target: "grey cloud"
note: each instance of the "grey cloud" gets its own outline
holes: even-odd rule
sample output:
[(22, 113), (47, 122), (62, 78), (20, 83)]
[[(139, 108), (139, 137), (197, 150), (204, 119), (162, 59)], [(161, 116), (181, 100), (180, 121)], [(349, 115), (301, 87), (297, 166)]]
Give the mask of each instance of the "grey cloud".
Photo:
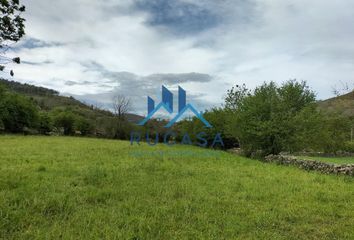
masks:
[(217, 27), (231, 23), (234, 30), (245, 24), (255, 20), (259, 15), (256, 10), (256, 3), (251, 0), (225, 0), (221, 1), (207, 0), (200, 1), (194, 0), (134, 0), (136, 10), (148, 12), (149, 14), (146, 24), (153, 27), (161, 27), (177, 35), (184, 36), (203, 32), (212, 29), (217, 29)]
[(54, 61), (48, 60), (40, 62), (36, 62), (23, 60), (20, 62), (23, 64), (38, 66), (41, 65), (51, 64), (55, 62), (52, 62)]
[(220, 22), (220, 18), (207, 9), (192, 3), (185, 2), (176, 0), (139, 0), (135, 1), (137, 9), (147, 11), (150, 13), (150, 16), (146, 23), (152, 26), (164, 26), (170, 29), (175, 32), (184, 34), (187, 33), (199, 32), (216, 26)]
[[(157, 96), (162, 83), (175, 90), (179, 83), (185, 84), (191, 82), (209, 86), (214, 91), (206, 98), (217, 99), (236, 81), (241, 81), (252, 87), (269, 80), (280, 82), (290, 78), (305, 79), (319, 93), (321, 98), (331, 97), (332, 92), (331, 87), (340, 80), (347, 82), (353, 80), (354, 32), (352, 28), (354, 20), (354, 1), (338, 1), (274, 0), (270, 1), (252, 0), (136, 0), (123, 1), (64, 0), (48, 2), (44, 0), (28, 0), (27, 23), (26, 29), (28, 38), (18, 43), (19, 56), (26, 60), (23, 65), (19, 65), (16, 77), (25, 82), (49, 83), (54, 76), (61, 80), (54, 83), (58, 90), (67, 91), (72, 88), (73, 93), (87, 93), (107, 91), (108, 87), (138, 99), (134, 102), (144, 104), (146, 95)], [(192, 100), (205, 99), (205, 96), (194, 96), (188, 93)], [(118, 71), (109, 71), (103, 66), (107, 63), (109, 67)], [(193, 71), (211, 74), (188, 73)], [(224, 87), (223, 81), (227, 81), (229, 85)], [(170, 74), (159, 74), (160, 70)], [(43, 61), (48, 56), (49, 62)]]
[(39, 39), (33, 38), (27, 38), (16, 47), (16, 49), (20, 49), (21, 48), (26, 49), (30, 49), (41, 48), (48, 47), (61, 46), (65, 45), (64, 43), (54, 42), (49, 42), (43, 41)]
[(93, 82), (86, 81), (80, 82), (74, 81), (68, 80), (67, 82), (66, 80), (64, 84), (68, 86), (81, 85), (96, 84)]
[(165, 82), (169, 84), (183, 83), (188, 82), (209, 82), (213, 79), (212, 78), (211, 76), (207, 74), (195, 73), (183, 73), (179, 74), (154, 74), (144, 77), (147, 79), (152, 81)]
[(64, 84), (68, 86), (71, 86), (80, 84), (80, 83), (73, 81), (66, 81)]
[[(82, 64), (87, 68), (86, 70), (100, 73), (103, 79), (108, 79), (96, 83), (99, 84), (106, 83), (105, 86), (111, 86), (112, 90), (101, 93), (95, 94), (75, 95), (75, 97), (86, 102), (100, 102), (107, 108), (111, 108), (110, 103), (114, 95), (121, 94), (130, 98), (133, 103), (135, 112), (142, 114), (146, 111), (146, 97), (150, 96), (157, 100), (160, 98), (161, 92), (161, 84), (171, 89), (175, 96), (177, 96), (177, 85), (184, 83), (189, 83), (193, 82), (200, 83), (206, 83), (212, 81), (212, 76), (200, 73), (188, 73), (174, 74), (170, 73), (162, 74), (154, 74), (145, 76), (141, 76), (127, 72), (113, 72), (106, 69), (101, 65), (95, 62), (90, 62)], [(210, 103), (201, 101), (202, 95), (198, 94), (192, 94), (187, 92), (189, 100), (200, 107), (202, 111), (210, 107)], [(83, 85), (87, 83), (82, 83), (67, 81), (67, 85)]]
[[(146, 89), (142, 88), (138, 89), (131, 89), (127, 92), (124, 91), (126, 90), (118, 87), (110, 91), (94, 94), (87, 94), (79, 95), (64, 93), (64, 95), (70, 95), (74, 97), (79, 100), (89, 104), (95, 104), (99, 103), (104, 109), (112, 110), (112, 98), (118, 94), (123, 95), (132, 100), (132, 109), (131, 113), (146, 115), (146, 100), (148, 95), (157, 101), (161, 94), (161, 89), (157, 87), (154, 89)], [(187, 92), (188, 103), (192, 103), (197, 107), (199, 111), (204, 111), (211, 108), (216, 104), (202, 99), (203, 95), (199, 94), (191, 94)], [(176, 112), (177, 101), (177, 97), (174, 97), (174, 107)], [(177, 91), (172, 89), (174, 96), (177, 96)]]

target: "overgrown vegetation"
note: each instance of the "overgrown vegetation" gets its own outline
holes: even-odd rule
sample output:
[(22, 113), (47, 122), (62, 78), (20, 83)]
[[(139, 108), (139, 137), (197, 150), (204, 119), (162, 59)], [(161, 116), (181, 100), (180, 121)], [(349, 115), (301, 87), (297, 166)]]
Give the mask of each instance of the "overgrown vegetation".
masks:
[[(233, 100), (231, 91), (226, 99), (226, 111), (230, 111), (230, 116), (228, 124), (232, 135), (238, 138), (241, 146), (247, 155), (258, 152), (260, 155), (277, 154), (283, 151), (293, 152), (305, 149), (309, 149), (321, 151), (335, 151), (341, 149), (349, 139), (350, 121), (346, 118), (340, 115), (326, 114), (318, 110), (315, 99), (315, 95), (304, 82), (298, 82), (294, 80), (290, 80), (279, 86), (272, 82), (266, 83), (252, 91), (237, 98), (236, 107), (232, 108), (228, 107)], [(237, 90), (243, 94), (244, 89)]]
[(139, 119), (139, 116), (126, 113), (124, 115), (116, 116), (110, 111), (100, 109), (93, 106), (89, 106), (71, 97), (60, 96), (58, 92), (53, 90), (26, 84), (0, 79), (0, 132), (53, 135), (69, 135), (92, 136), (122, 139), (129, 139), (130, 130), (135, 127), (134, 123)]
[[(354, 152), (350, 139), (351, 129), (354, 125), (353, 117), (339, 111), (335, 112), (331, 109), (324, 109), (323, 102), (317, 103), (314, 92), (303, 82), (291, 80), (278, 85), (273, 82), (266, 83), (252, 90), (243, 85), (236, 85), (227, 92), (224, 105), (204, 112), (204, 117), (212, 124), (214, 128), (205, 128), (202, 122), (195, 118), (178, 122), (172, 129), (176, 134), (175, 139), (180, 143), (185, 133), (189, 134), (192, 142), (196, 142), (197, 134), (201, 133), (210, 145), (217, 133), (221, 133), (225, 148), (240, 147), (246, 156), (261, 157), (270, 154), (277, 154), (283, 151), (290, 152), (306, 151), (311, 152), (317, 151), (331, 153), (342, 151)], [(164, 142), (164, 134), (171, 130), (163, 127), (167, 123), (163, 120), (152, 119), (143, 128), (135, 125), (142, 117), (126, 113), (129, 108), (129, 101), (120, 95), (115, 102), (114, 113), (87, 105), (70, 97), (59, 96), (57, 91), (4, 80), (0, 80), (3, 85), (0, 89), (0, 131), (12, 133), (67, 135), (93, 136), (129, 140), (131, 131), (141, 131), (144, 140), (146, 133), (153, 141), (158, 131), (158, 141)]]
[(205, 113), (206, 118), (215, 126), (212, 130), (204, 129), (200, 122), (195, 117), (192, 122), (188, 121), (184, 121), (179, 124), (178, 128), (182, 131), (194, 132), (201, 131), (221, 132), (224, 138), (227, 139), (228, 147), (235, 146), (240, 146), (245, 156), (262, 157), (269, 154), (277, 154), (283, 151), (287, 152), (306, 151), (317, 151), (334, 153), (338, 151), (354, 151), (349, 145), (351, 128), (354, 126), (353, 118), (347, 115), (323, 109), (322, 102), (320, 108), (315, 98), (315, 93), (307, 86), (306, 82), (299, 82), (295, 80), (289, 80), (280, 85), (273, 82), (263, 84), (253, 90), (247, 89), (246, 85), (236, 85), (227, 92), (223, 108), (217, 108)]

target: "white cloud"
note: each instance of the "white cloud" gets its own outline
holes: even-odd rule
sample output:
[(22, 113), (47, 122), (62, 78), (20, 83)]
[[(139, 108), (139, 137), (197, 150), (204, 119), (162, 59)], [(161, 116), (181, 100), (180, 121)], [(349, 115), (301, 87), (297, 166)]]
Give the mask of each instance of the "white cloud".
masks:
[[(252, 88), (262, 82), (272, 80), (280, 82), (293, 78), (307, 80), (309, 84), (318, 94), (321, 99), (331, 96), (332, 87), (340, 82), (354, 82), (354, 32), (351, 27), (354, 20), (354, 1), (295, 1), (285, 0), (263, 1), (259, 0), (239, 1), (226, 0), (221, 3), (209, 0), (200, 1), (190, 0), (183, 0), (184, 4), (196, 4), (201, 9), (205, 9), (217, 17), (218, 22), (203, 30), (177, 35), (167, 29), (175, 23), (169, 23), (164, 27), (148, 25), (148, 20), (154, 12), (148, 12), (143, 9), (135, 9), (133, 0), (122, 1), (64, 0), (50, 2), (43, 0), (29, 0), (24, 2), (27, 6), (27, 40), (38, 39), (47, 43), (57, 43), (35, 48), (22, 48), (17, 52), (25, 62), (32, 63), (16, 66), (16, 76), (18, 81), (34, 83), (54, 88), (60, 91), (75, 94), (98, 94), (106, 92), (110, 88), (118, 87), (119, 83), (109, 84), (110, 76), (103, 77), (98, 70), (88, 71), (86, 63), (95, 62), (111, 72), (128, 72), (145, 76), (155, 73), (183, 73), (194, 72), (205, 73), (213, 76), (212, 82), (204, 83), (197, 82), (183, 83), (191, 93), (200, 96), (198, 100), (220, 104), (227, 89), (237, 83), (245, 83)], [(82, 82), (93, 82), (96, 84), (78, 85), (65, 85), (67, 81)], [(197, 23), (201, 19), (191, 19)]]

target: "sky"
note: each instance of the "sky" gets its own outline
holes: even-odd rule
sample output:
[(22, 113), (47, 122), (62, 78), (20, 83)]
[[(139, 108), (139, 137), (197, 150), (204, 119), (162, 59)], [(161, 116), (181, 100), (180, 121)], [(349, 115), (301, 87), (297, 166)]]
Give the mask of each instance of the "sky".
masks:
[(150, 96), (158, 101), (162, 84), (176, 93), (179, 84), (187, 91), (187, 100), (202, 110), (221, 105), (226, 91), (236, 84), (246, 84), (250, 89), (265, 82), (274, 81), (280, 84), (289, 79), (305, 80), (316, 93), (318, 99), (325, 99), (333, 96), (333, 87), (339, 87), (345, 83), (354, 84), (354, 1), (342, 0), (334, 1), (312, 0), (172, 0), (58, 0), (54, 1), (42, 0), (21, 0), (26, 6), (26, 37), (16, 44), (9, 56), (20, 56), (23, 64), (14, 66), (15, 74), (13, 80), (51, 88), (89, 103), (109, 108), (113, 94), (125, 95), (133, 101), (133, 112), (141, 114), (146, 113), (146, 97)]

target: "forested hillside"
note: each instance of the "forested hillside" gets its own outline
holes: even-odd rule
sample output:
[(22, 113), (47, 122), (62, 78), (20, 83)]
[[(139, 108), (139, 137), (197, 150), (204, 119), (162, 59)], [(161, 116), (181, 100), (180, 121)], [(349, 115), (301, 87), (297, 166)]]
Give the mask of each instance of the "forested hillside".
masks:
[(72, 97), (59, 96), (59, 92), (54, 90), (22, 83), (0, 79), (0, 131), (7, 132), (19, 133), (23, 132), (33, 134), (38, 133), (42, 134), (67, 135), (89, 135), (113, 138), (127, 138), (129, 134), (127, 131), (121, 129), (123, 125), (126, 130), (131, 128), (134, 122), (138, 121), (141, 117), (137, 115), (127, 113), (123, 119), (118, 120), (114, 114), (110, 111), (98, 108), (92, 105), (87, 105)]

